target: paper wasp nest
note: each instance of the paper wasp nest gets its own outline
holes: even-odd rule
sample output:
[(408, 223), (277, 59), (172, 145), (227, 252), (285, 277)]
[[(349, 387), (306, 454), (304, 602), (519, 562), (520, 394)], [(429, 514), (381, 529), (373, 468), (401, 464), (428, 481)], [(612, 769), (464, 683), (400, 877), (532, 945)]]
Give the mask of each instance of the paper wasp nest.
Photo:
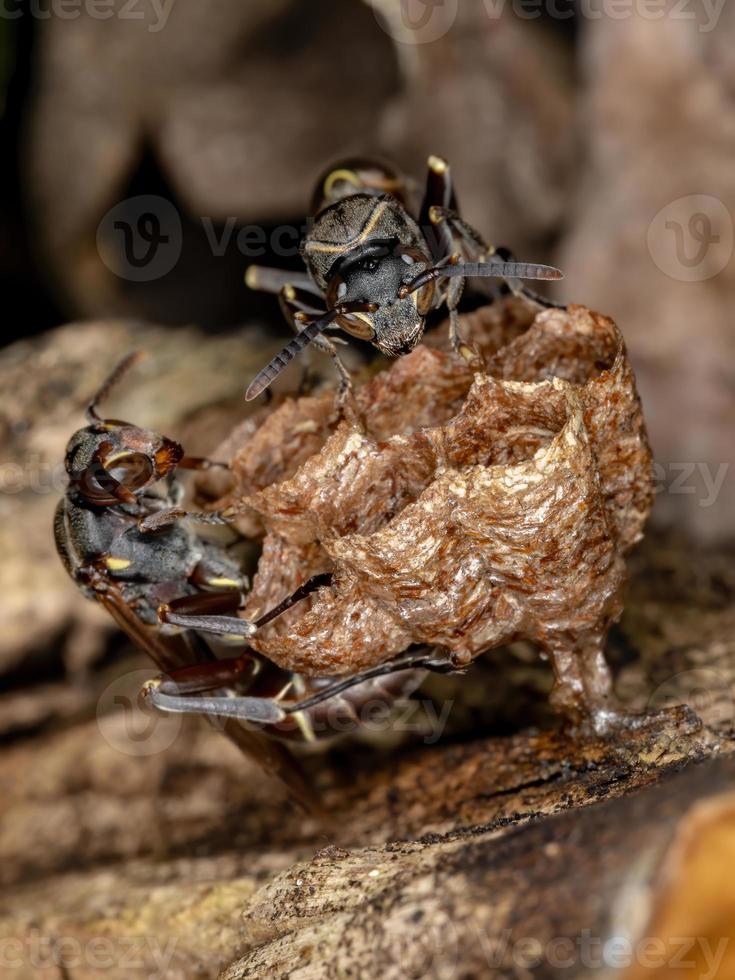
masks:
[(484, 370), (453, 353), (425, 346), (396, 361), (355, 392), (361, 421), (338, 420), (332, 392), (283, 402), (257, 427), (245, 424), (232, 465), (237, 487), (229, 501), (245, 507), (243, 528), (252, 536), (264, 530), (263, 551), (245, 614), (258, 616), (314, 574), (332, 569), (334, 582), (260, 633), (252, 645), (281, 666), (306, 674), (343, 675), (390, 659), (414, 644), (434, 644), (453, 651), (459, 664), (516, 637), (528, 638), (551, 657), (558, 677), (556, 701), (572, 715), (605, 697), (607, 678), (602, 652), (609, 625), (620, 615), (625, 554), (640, 537), (652, 502), (651, 456), (633, 376), (620, 332), (612, 321), (581, 306), (536, 313), (515, 299), (464, 317), (464, 330), (482, 353)]

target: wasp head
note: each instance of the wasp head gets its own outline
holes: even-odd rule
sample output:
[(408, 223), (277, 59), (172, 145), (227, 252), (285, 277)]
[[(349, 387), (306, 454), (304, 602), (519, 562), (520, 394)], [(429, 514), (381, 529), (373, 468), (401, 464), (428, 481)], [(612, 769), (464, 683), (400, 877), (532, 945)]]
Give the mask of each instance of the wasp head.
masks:
[(398, 356), (409, 352), (417, 345), (421, 338), (433, 290), (433, 285), (401, 297), (400, 290), (428, 267), (428, 260), (419, 249), (403, 245), (395, 239), (384, 241), (376, 239), (338, 259), (331, 271), (326, 303), (333, 308), (344, 303), (372, 303), (378, 308), (372, 312), (350, 313), (338, 318), (338, 324), (350, 334), (370, 341), (388, 356)]
[(328, 307), (333, 310), (344, 304), (373, 304), (378, 308), (373, 312), (350, 313), (339, 317), (336, 322), (350, 334), (368, 340), (389, 356), (397, 356), (413, 349), (422, 337), (425, 320), (433, 298), (433, 283), (402, 298), (400, 290), (430, 266), (431, 262), (420, 228), (398, 200), (391, 195), (373, 196), (361, 192), (338, 201), (320, 213), (303, 246), (303, 256), (315, 281), (326, 294)]
[(182, 447), (168, 438), (125, 422), (100, 417), (99, 405), (130, 368), (142, 358), (137, 352), (126, 357), (117, 365), (87, 406), (86, 414), (89, 425), (75, 433), (68, 443), (65, 458), (65, 467), (70, 479), (70, 488), (90, 504), (98, 506), (111, 506), (122, 503), (132, 503), (147, 488), (172, 472), (184, 455)]
[(98, 506), (111, 506), (122, 503), (131, 503), (149, 487), (173, 471), (183, 455), (182, 447), (168, 438), (123, 422), (105, 419), (76, 432), (67, 446), (65, 464), (71, 486), (86, 502)]

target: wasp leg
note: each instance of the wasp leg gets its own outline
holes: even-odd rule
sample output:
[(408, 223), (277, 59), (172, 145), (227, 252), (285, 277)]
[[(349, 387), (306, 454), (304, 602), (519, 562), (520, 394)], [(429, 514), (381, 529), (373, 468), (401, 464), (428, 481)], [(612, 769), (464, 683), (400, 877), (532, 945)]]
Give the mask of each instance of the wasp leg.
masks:
[(265, 724), (278, 724), (291, 716), (306, 712), (356, 686), (380, 677), (415, 668), (443, 671), (453, 670), (450, 654), (442, 655), (430, 648), (422, 648), (403, 655), (393, 660), (332, 683), (302, 700), (287, 701), (280, 695), (276, 697), (192, 697), (192, 695), (235, 686), (245, 678), (248, 682), (257, 675), (257, 668), (253, 667), (248, 657), (203, 666), (203, 670), (187, 669), (154, 679), (144, 686), (144, 693), (158, 709), (170, 712), (214, 715)]
[(196, 512), (190, 512), (178, 507), (173, 507), (147, 515), (138, 521), (137, 528), (141, 533), (156, 533), (170, 528), (182, 520), (191, 520), (198, 523), (219, 526), (227, 524), (227, 520), (221, 513), (215, 512), (206, 513)]
[(429, 245), (435, 262), (452, 252), (453, 247), (451, 235), (445, 225), (437, 225), (431, 221), (430, 213), (432, 208), (437, 207), (447, 211), (458, 212), (458, 204), (452, 180), (450, 165), (445, 159), (437, 156), (430, 156), (428, 162), (427, 180), (425, 193), (419, 216), (419, 224)]
[[(225, 693), (249, 686), (260, 670), (261, 664), (255, 657), (247, 654), (234, 659), (222, 660), (173, 671), (166, 675), (161, 675), (144, 685), (143, 692), (158, 710), (176, 713), (197, 714), (231, 718), (262, 724), (277, 724), (287, 718), (287, 713), (279, 704), (277, 698), (245, 695), (232, 696)], [(209, 698), (200, 695), (222, 692)]]
[[(459, 263), (463, 258), (471, 257), (475, 259), (485, 258), (491, 254), (492, 250), (473, 229), (460, 218), (455, 208), (442, 203), (431, 205), (427, 210), (428, 221), (433, 229), (442, 249), (442, 258), (453, 264)], [(452, 348), (459, 353), (463, 353), (468, 349), (461, 335), (459, 320), (459, 304), (465, 289), (466, 279), (458, 278), (449, 282), (446, 293), (445, 299), (450, 319), (450, 328), (449, 337)]]
[[(449, 228), (452, 242), (461, 244), (462, 253), (467, 260), (482, 263), (494, 257), (503, 262), (515, 263), (516, 259), (510, 250), (504, 247), (496, 247), (488, 245), (477, 231), (457, 213), (445, 208), (433, 208), (430, 219)], [(556, 308), (565, 309), (567, 305), (556, 303), (543, 297), (524, 285), (520, 278), (507, 277), (503, 280), (513, 294), (534, 304), (546, 308)]]
[(320, 291), (307, 272), (293, 272), (264, 266), (252, 265), (246, 270), (245, 277), (246, 285), (252, 290), (265, 292), (278, 295), (284, 287), (291, 285), (301, 290), (308, 292), (317, 297), (321, 296)]
[[(207, 596), (184, 597), (160, 606), (158, 610), (158, 618), (162, 623), (224, 636), (235, 636), (247, 639), (255, 635), (260, 629), (280, 616), (300, 601), (319, 589), (330, 584), (332, 579), (331, 572), (314, 576), (279, 604), (253, 622), (232, 616), (204, 614), (199, 614), (199, 600), (204, 606)], [(192, 599), (196, 600), (192, 613)]]
[[(174, 670), (147, 682), (143, 689), (144, 693), (156, 707), (163, 711), (233, 717), (250, 722), (272, 723), (284, 720), (285, 712), (277, 705), (277, 699), (265, 697), (230, 696), (226, 693), (249, 687), (262, 668), (262, 662), (250, 654), (244, 654), (236, 658), (219, 660)], [(214, 692), (221, 692), (210, 699), (199, 696)]]
[[(298, 320), (302, 317), (324, 316), (326, 311), (320, 309), (315, 306), (313, 297), (291, 284), (286, 284), (279, 294), (280, 304), (285, 317), (295, 331), (300, 332), (301, 326)], [(323, 336), (319, 336), (312, 341), (313, 346), (317, 349), (331, 357), (339, 377), (337, 400), (338, 407), (343, 410), (351, 398), (352, 392), (352, 381), (348, 370), (339, 356), (333, 341)]]
[(241, 604), (240, 591), (234, 588), (215, 592), (203, 592), (181, 597), (170, 602), (167, 607), (174, 615), (190, 617), (205, 615), (230, 615), (234, 618)]

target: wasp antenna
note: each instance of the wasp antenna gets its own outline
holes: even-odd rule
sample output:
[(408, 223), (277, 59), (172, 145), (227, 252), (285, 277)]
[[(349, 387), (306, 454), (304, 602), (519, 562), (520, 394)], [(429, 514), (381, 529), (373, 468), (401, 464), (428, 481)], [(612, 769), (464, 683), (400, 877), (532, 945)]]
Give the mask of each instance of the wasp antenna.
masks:
[(115, 368), (95, 394), (87, 406), (85, 413), (87, 420), (91, 423), (103, 421), (97, 410), (99, 405), (108, 397), (110, 392), (115, 386), (130, 369), (144, 358), (144, 352), (136, 351), (125, 357)]
[(253, 400), (266, 390), (290, 362), (333, 321), (334, 316), (322, 318), (306, 325), (289, 344), (280, 351), (258, 374), (248, 387), (245, 397), (247, 402)]
[(333, 578), (332, 573), (322, 573), (311, 578), (280, 603), (255, 621), (255, 626), (259, 629), (276, 619), (299, 602), (321, 588), (330, 586)]
[(291, 285), (299, 289), (303, 289), (316, 295), (320, 295), (309, 275), (303, 272), (290, 271), (258, 265), (251, 265), (246, 269), (244, 279), (246, 285), (249, 289), (273, 294), (277, 294), (287, 285)]
[(365, 302), (346, 302), (330, 310), (323, 315), (313, 317), (303, 313), (297, 314), (295, 318), (302, 322), (308, 319), (306, 325), (289, 344), (274, 357), (249, 385), (245, 396), (247, 401), (252, 400), (266, 390), (286, 366), (310, 343), (315, 339), (339, 317), (357, 312), (374, 313), (378, 308), (378, 304)]
[(563, 279), (564, 275), (559, 269), (546, 265), (516, 262), (491, 262), (481, 263), (460, 263), (448, 266), (442, 270), (442, 275), (448, 278), (461, 277), (491, 277), (554, 281)]
[(234, 636), (247, 639), (253, 636), (263, 627), (282, 615), (299, 602), (321, 588), (330, 585), (332, 578), (331, 573), (323, 573), (310, 579), (280, 603), (253, 622), (230, 615), (195, 615), (181, 610), (180, 600), (175, 600), (170, 604), (162, 604), (157, 608), (158, 622), (186, 629), (198, 630), (224, 636)]

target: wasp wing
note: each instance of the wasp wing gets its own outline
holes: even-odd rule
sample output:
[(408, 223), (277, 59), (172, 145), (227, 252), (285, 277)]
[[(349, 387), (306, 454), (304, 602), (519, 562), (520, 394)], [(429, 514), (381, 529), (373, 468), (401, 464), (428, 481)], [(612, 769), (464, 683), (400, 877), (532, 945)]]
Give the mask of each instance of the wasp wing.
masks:
[[(112, 585), (104, 591), (96, 593), (97, 599), (116, 623), (138, 647), (148, 654), (162, 673), (191, 665), (196, 658), (190, 635), (185, 631), (169, 635), (163, 634), (160, 629), (143, 623), (125, 601), (120, 591)], [(233, 719), (229, 719), (217, 726), (240, 750), (266, 772), (279, 778), (286, 786), (293, 799), (309, 810), (318, 812), (320, 807), (297, 761), (285, 746)]]

